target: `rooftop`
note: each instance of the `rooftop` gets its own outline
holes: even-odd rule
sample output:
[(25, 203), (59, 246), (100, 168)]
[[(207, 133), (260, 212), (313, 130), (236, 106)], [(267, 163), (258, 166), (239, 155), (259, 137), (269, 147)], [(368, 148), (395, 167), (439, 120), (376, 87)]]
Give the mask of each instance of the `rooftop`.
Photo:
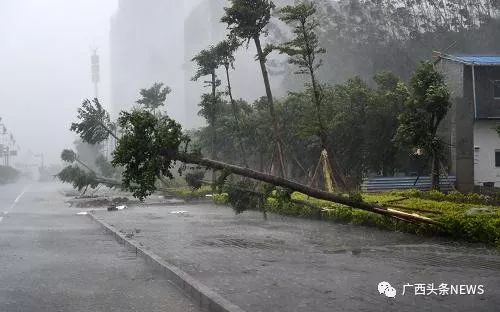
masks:
[(441, 54), (440, 57), (446, 59), (454, 61), (468, 65), (491, 66), (500, 66), (500, 55), (453, 55)]

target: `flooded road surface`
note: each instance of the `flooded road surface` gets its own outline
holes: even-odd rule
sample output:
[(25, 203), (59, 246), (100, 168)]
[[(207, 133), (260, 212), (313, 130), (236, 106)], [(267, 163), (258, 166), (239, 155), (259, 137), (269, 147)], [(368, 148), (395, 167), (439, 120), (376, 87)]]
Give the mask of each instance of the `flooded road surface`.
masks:
[(181, 293), (133, 252), (128, 251), (87, 217), (78, 216), (64, 202), (64, 198), (58, 191), (62, 188), (68, 188), (57, 184), (20, 183), (15, 185), (0, 186), (0, 312), (15, 312), (66, 311), (70, 312), (103, 311), (117, 312), (128, 311), (199, 311), (196, 307)]
[(132, 207), (119, 213), (98, 212), (97, 217), (110, 224), (164, 259), (176, 265), (248, 312), (264, 311), (317, 311), (321, 312), (342, 311), (500, 311), (500, 253), (494, 249), (394, 232), (383, 231), (372, 228), (271, 215), (266, 222), (258, 212), (248, 212), (237, 216), (230, 208), (208, 204), (201, 205)]
[(5, 217), (13, 210), (30, 187), (30, 183), (20, 183), (16, 184), (0, 185), (0, 222), (2, 222)]

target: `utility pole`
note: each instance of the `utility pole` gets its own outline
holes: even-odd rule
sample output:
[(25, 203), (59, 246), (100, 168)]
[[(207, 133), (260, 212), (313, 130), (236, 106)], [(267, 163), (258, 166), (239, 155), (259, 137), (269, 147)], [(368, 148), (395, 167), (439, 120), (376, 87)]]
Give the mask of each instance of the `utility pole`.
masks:
[(34, 155), (36, 157), (41, 159), (41, 165), (40, 167), (42, 170), (45, 169), (44, 160), (44, 155), (45, 154), (42, 153)]
[[(7, 129), (4, 124), (0, 123), (0, 132), (1, 137), (0, 148), (0, 155), (3, 159), (3, 164), (4, 166), (8, 166), (9, 160), (9, 148), (7, 140), (5, 138), (7, 135)], [(0, 122), (2, 121), (2, 119), (0, 116)]]
[(99, 97), (99, 92), (98, 85), (100, 81), (100, 59), (98, 54), (97, 53), (97, 49), (94, 49), (93, 55), (91, 57), (91, 66), (92, 82), (94, 85), (94, 97), (97, 98)]
[(8, 146), (1, 144), (0, 145), (0, 157), (4, 158), (3, 159), (3, 164), (4, 166), (8, 166), (9, 164), (9, 150)]
[[(97, 52), (97, 49), (94, 49), (91, 58), (91, 80), (94, 86), (94, 98), (98, 99), (99, 97), (99, 93), (100, 71), (100, 58)], [(109, 139), (105, 141), (104, 146), (104, 154), (107, 160), (108, 157), (109, 151)]]

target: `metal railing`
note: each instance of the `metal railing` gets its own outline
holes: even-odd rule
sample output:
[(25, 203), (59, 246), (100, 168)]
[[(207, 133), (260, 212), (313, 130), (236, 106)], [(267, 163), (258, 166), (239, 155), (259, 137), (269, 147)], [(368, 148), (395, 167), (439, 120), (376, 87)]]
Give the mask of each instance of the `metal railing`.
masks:
[[(380, 192), (393, 190), (414, 189), (425, 191), (431, 190), (431, 177), (427, 176), (416, 177), (415, 175), (411, 177), (373, 177), (364, 179), (360, 189), (364, 192)], [(440, 179), (440, 189), (445, 192), (452, 191), (456, 182), (456, 176), (442, 176)]]

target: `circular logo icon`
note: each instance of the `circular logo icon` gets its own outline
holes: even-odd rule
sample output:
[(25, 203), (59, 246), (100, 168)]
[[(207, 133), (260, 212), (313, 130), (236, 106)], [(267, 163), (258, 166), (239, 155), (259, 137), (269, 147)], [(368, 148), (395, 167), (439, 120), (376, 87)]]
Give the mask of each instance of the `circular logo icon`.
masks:
[(380, 294), (384, 294), (387, 297), (391, 298), (395, 298), (397, 291), (396, 293), (396, 289), (392, 287), (390, 283), (383, 281), (378, 284), (378, 290)]

